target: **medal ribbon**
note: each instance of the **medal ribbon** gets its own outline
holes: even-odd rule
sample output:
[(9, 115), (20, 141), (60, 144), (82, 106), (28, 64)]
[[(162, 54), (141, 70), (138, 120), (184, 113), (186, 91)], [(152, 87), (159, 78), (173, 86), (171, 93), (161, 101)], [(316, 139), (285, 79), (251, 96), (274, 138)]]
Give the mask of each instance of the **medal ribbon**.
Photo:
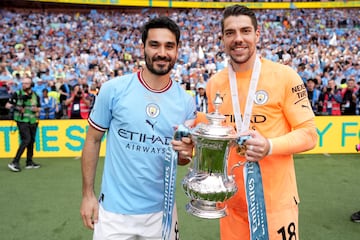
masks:
[(177, 167), (178, 157), (178, 153), (174, 151), (170, 146), (165, 154), (164, 169), (164, 182), (165, 186), (164, 193), (164, 206), (162, 224), (162, 240), (170, 240), (172, 223), (172, 218), (173, 210), (175, 202), (176, 178)]
[[(259, 164), (258, 162), (247, 162), (244, 166), (244, 179), (246, 196), (248, 211), (248, 217), (250, 232), (250, 240), (269, 240), (265, 203), (263, 189), (262, 179)], [(244, 115), (244, 119), (242, 119), (238, 95), (236, 76), (231, 64), (228, 65), (228, 71), (232, 101), (234, 111), (236, 128), (238, 133), (246, 132), (250, 126), (250, 121), (256, 89), (259, 78), (261, 66), (260, 58), (256, 56), (255, 62), (252, 73), (250, 83)]]
[[(172, 236), (171, 232), (175, 201), (176, 184), (176, 180), (178, 157), (178, 153), (169, 147), (165, 153), (164, 170), (164, 206), (162, 224), (162, 240), (178, 239), (177, 233), (172, 233), (176, 236)], [(174, 139), (179, 141), (183, 137), (189, 136), (190, 133), (188, 128), (183, 125), (179, 125), (177, 129), (174, 134)]]

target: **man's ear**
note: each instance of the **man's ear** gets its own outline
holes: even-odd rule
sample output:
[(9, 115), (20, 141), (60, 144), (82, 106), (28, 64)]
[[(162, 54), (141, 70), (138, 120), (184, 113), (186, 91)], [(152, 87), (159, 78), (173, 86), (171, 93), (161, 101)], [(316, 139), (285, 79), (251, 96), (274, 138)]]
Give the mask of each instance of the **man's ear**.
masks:
[(144, 43), (141, 43), (141, 48), (140, 46), (141, 52), (141, 54), (144, 55), (144, 51), (145, 45)]
[(179, 44), (177, 46), (177, 50), (176, 59), (178, 60), (180, 55), (182, 54), (180, 54), (181, 46), (181, 41), (179, 41)]

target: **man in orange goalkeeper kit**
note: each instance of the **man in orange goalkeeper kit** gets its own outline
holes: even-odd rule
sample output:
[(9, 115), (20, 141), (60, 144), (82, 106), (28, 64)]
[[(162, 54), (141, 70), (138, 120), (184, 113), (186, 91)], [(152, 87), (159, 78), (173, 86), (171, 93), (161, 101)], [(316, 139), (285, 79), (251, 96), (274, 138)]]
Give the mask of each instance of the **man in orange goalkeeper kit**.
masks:
[[(233, 170), (238, 189), (237, 193), (225, 203), (227, 207), (227, 216), (220, 219), (220, 226), (221, 240), (244, 240), (255, 239), (253, 233), (265, 226), (262, 231), (267, 232), (268, 236), (256, 239), (285, 240), (299, 240), (298, 229), (298, 208), (299, 200), (294, 167), (293, 154), (303, 152), (314, 148), (317, 142), (317, 135), (313, 112), (307, 96), (306, 87), (298, 74), (290, 67), (261, 58), (256, 52), (256, 46), (260, 38), (260, 32), (254, 12), (245, 6), (233, 5), (224, 9), (222, 23), (222, 39), (226, 53), (229, 58), (229, 66), (213, 76), (207, 84), (206, 91), (209, 101), (208, 111), (212, 113), (215, 109), (212, 102), (217, 92), (222, 96), (223, 102), (219, 109), (220, 113), (226, 116), (226, 121), (235, 127), (240, 135), (246, 135), (251, 137), (245, 142), (246, 150), (242, 155), (236, 148), (231, 148), (228, 165), (229, 175), (233, 165), (239, 162), (249, 163), (258, 168), (260, 179), (252, 182), (252, 178), (246, 179), (253, 171), (242, 166)], [(256, 191), (250, 183), (259, 184), (263, 203), (266, 207), (264, 211), (266, 216), (259, 222), (256, 210), (259, 206), (252, 200), (258, 200), (256, 195), (251, 195)]]

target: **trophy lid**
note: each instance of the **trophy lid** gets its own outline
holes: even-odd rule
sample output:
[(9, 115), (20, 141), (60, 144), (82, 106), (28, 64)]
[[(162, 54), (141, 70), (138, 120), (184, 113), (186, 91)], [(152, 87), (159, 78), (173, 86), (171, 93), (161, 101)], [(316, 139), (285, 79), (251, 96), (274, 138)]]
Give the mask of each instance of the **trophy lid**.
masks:
[(234, 139), (238, 136), (236, 132), (232, 126), (227, 126), (223, 123), (226, 119), (226, 117), (220, 113), (218, 109), (219, 107), (222, 103), (222, 99), (219, 92), (217, 92), (213, 103), (214, 103), (215, 107), (215, 112), (209, 113), (206, 116), (210, 124), (206, 124), (202, 123), (198, 124), (192, 132), (192, 135), (199, 136), (203, 136), (207, 138), (224, 139)]

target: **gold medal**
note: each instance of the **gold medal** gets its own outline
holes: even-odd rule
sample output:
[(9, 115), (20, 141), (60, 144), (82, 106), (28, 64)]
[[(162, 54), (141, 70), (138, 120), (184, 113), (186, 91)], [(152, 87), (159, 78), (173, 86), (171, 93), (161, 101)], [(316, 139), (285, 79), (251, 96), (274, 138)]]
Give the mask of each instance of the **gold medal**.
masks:
[(244, 156), (247, 149), (246, 145), (238, 145), (236, 149), (237, 154), (241, 155), (239, 156)]

